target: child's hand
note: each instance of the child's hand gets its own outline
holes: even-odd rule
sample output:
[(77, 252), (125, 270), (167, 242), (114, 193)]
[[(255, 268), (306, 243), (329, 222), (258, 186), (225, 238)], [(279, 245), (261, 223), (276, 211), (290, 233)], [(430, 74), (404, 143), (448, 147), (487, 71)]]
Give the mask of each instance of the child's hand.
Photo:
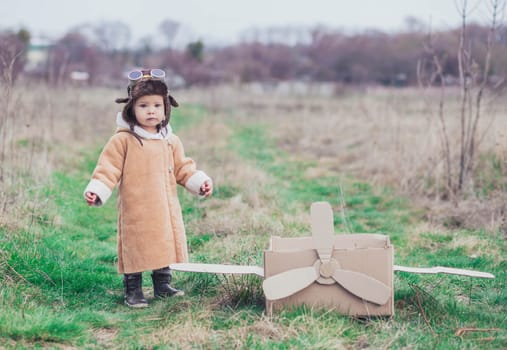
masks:
[(206, 181), (201, 185), (200, 189), (200, 193), (198, 193), (202, 196), (207, 197), (211, 196), (211, 195), (213, 191), (213, 185), (210, 181)]
[(91, 192), (86, 192), (85, 195), (85, 199), (88, 205), (91, 206), (96, 203), (98, 198), (96, 194)]

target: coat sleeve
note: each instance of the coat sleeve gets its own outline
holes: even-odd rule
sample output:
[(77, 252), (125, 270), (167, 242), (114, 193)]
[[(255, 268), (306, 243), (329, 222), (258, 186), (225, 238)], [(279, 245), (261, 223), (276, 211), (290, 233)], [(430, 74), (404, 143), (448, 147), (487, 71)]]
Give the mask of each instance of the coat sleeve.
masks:
[(126, 143), (124, 138), (117, 134), (111, 138), (105, 146), (99, 158), (91, 179), (84, 192), (93, 192), (99, 197), (99, 201), (94, 205), (99, 206), (105, 203), (111, 195), (114, 188), (119, 181), (122, 175), (123, 167), (126, 151)]
[(174, 165), (174, 173), (177, 183), (185, 187), (190, 192), (195, 195), (200, 195), (200, 189), (203, 183), (207, 181), (212, 182), (211, 178), (204, 172), (196, 169), (196, 165), (193, 159), (186, 157), (183, 146), (179, 138), (174, 134), (172, 138)]

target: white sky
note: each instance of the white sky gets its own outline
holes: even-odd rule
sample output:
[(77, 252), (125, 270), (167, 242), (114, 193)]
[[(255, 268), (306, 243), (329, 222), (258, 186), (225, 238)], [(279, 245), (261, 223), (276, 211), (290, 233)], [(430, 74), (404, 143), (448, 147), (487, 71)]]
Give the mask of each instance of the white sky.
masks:
[[(29, 29), (35, 35), (46, 35), (57, 38), (73, 27), (85, 23), (91, 23), (103, 21), (122, 21), (130, 26), (133, 40), (149, 35), (156, 36), (160, 34), (157, 28), (162, 20), (169, 19), (180, 22), (191, 35), (204, 40), (218, 43), (238, 40), (241, 33), (254, 27), (260, 28), (288, 26), (313, 26), (318, 24), (350, 31), (362, 30), (366, 28), (393, 31), (404, 27), (404, 19), (408, 16), (413, 16), (427, 23), (431, 23), (432, 28), (451, 28), (459, 25), (460, 17), (457, 8), (464, 0), (134, 0), (0, 0), (0, 29), (18, 29), (22, 26)], [(491, 0), (468, 0), (471, 19), (486, 25), (489, 21)]]

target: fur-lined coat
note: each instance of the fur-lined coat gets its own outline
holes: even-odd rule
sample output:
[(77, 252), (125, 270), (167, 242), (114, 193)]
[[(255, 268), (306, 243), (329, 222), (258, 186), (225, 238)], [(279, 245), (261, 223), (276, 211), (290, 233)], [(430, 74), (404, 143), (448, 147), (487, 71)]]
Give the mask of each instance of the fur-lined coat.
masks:
[(119, 273), (132, 273), (157, 269), (168, 266), (172, 263), (188, 261), (186, 237), (176, 185), (180, 184), (192, 193), (198, 196), (202, 183), (212, 180), (203, 172), (196, 170), (195, 162), (186, 156), (180, 139), (173, 134), (169, 125), (157, 134), (151, 134), (136, 126), (134, 131), (140, 139), (129, 132), (129, 127), (119, 113), (117, 117), (118, 130), (106, 144), (99, 158), (91, 180), (85, 190), (97, 194), (99, 200), (95, 205), (100, 206), (108, 200), (114, 188), (118, 183), (118, 230), (117, 234), (118, 268)]

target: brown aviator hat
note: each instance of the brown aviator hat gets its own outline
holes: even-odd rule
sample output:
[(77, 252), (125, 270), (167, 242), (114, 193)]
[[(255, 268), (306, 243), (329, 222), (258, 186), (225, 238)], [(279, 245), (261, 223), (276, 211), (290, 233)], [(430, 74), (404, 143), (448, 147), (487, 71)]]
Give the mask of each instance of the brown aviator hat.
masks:
[(127, 89), (128, 94), (128, 98), (118, 98), (114, 101), (117, 103), (126, 103), (126, 104), (122, 112), (122, 117), (129, 125), (132, 131), (134, 126), (138, 124), (134, 112), (134, 104), (137, 99), (143, 96), (150, 95), (160, 95), (164, 97), (164, 109), (166, 118), (159, 126), (159, 128), (164, 127), (169, 123), (171, 110), (171, 106), (178, 107), (179, 105), (172, 95), (170, 95), (168, 87), (164, 80), (165, 76), (165, 72), (160, 69), (144, 69), (130, 72), (128, 76), (130, 83)]

